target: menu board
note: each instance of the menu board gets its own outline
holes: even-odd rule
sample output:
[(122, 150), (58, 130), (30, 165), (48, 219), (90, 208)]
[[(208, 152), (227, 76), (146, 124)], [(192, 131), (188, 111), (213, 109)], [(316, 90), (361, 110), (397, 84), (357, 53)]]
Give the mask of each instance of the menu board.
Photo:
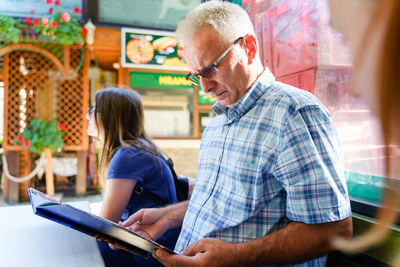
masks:
[(188, 69), (187, 65), (184, 59), (183, 51), (183, 47), (176, 42), (173, 32), (136, 29), (128, 28), (121, 28), (121, 38), (122, 66), (130, 68), (138, 67), (139, 68), (178, 70), (183, 70), (187, 71)]

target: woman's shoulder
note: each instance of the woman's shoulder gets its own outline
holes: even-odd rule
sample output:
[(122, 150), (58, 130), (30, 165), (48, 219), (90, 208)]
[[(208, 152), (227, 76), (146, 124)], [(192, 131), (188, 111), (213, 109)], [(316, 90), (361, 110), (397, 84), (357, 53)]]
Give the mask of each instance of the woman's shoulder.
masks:
[(117, 149), (113, 157), (113, 159), (119, 159), (123, 158), (125, 160), (134, 160), (136, 161), (140, 159), (143, 160), (149, 159), (153, 159), (153, 154), (143, 149), (139, 149), (133, 146), (130, 147), (121, 147)]

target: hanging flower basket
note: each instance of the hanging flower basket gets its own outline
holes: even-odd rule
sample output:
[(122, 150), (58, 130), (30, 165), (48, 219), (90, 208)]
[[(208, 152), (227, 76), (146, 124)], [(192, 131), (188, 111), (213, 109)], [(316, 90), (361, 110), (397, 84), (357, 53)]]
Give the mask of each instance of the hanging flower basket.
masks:
[[(20, 41), (27, 41), (31, 42), (36, 40), (46, 42), (55, 42), (62, 45), (83, 44), (84, 42), (84, 36), (89, 32), (86, 28), (82, 27), (77, 17), (67, 12), (63, 12), (59, 10), (54, 10), (51, 6), (47, 15), (40, 18), (38, 17), (33, 18), (29, 17), (24, 18), (23, 22), (4, 14), (0, 14), (0, 38), (3, 39), (3, 46), (11, 42), (16, 43)], [(82, 13), (82, 10), (76, 7), (73, 13)]]
[(32, 21), (30, 18), (26, 18), (25, 22), (32, 22), (34, 31), (40, 35), (40, 39), (45, 40), (52, 41), (56, 41), (61, 44), (65, 45), (80, 44), (84, 44), (83, 38), (83, 34), (87, 33), (87, 28), (82, 28), (78, 20), (75, 16), (71, 16), (68, 12), (62, 12), (58, 11), (47, 17), (45, 16), (40, 19), (35, 17)]

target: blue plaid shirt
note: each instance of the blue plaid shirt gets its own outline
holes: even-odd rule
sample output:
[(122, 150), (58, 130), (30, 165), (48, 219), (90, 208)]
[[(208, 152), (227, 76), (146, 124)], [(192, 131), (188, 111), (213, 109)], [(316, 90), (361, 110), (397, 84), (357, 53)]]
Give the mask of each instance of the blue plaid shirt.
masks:
[[(282, 228), (292, 221), (298, 221), (310, 224), (329, 222), (345, 219), (351, 215), (350, 205), (340, 157), (337, 135), (328, 112), (318, 99), (308, 92), (277, 82), (270, 71), (266, 69), (244, 96), (229, 109), (218, 102), (212, 107), (216, 114), (204, 131), (200, 148), (199, 161), (195, 187), (183, 223), (182, 230), (175, 248), (176, 252), (181, 252), (188, 245), (206, 237), (215, 238), (233, 243), (250, 241), (268, 234)], [(326, 256), (301, 264), (311, 266), (320, 266), (325, 264)]]

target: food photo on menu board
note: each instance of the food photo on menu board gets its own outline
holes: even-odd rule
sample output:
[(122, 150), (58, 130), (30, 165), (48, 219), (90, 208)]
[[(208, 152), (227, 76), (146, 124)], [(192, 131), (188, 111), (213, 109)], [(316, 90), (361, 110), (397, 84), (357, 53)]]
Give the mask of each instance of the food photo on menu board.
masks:
[(175, 39), (172, 32), (156, 31), (123, 28), (121, 32), (122, 34), (122, 65), (125, 67), (138, 67), (162, 69), (187, 69), (187, 65), (184, 58), (183, 52), (183, 48)]

